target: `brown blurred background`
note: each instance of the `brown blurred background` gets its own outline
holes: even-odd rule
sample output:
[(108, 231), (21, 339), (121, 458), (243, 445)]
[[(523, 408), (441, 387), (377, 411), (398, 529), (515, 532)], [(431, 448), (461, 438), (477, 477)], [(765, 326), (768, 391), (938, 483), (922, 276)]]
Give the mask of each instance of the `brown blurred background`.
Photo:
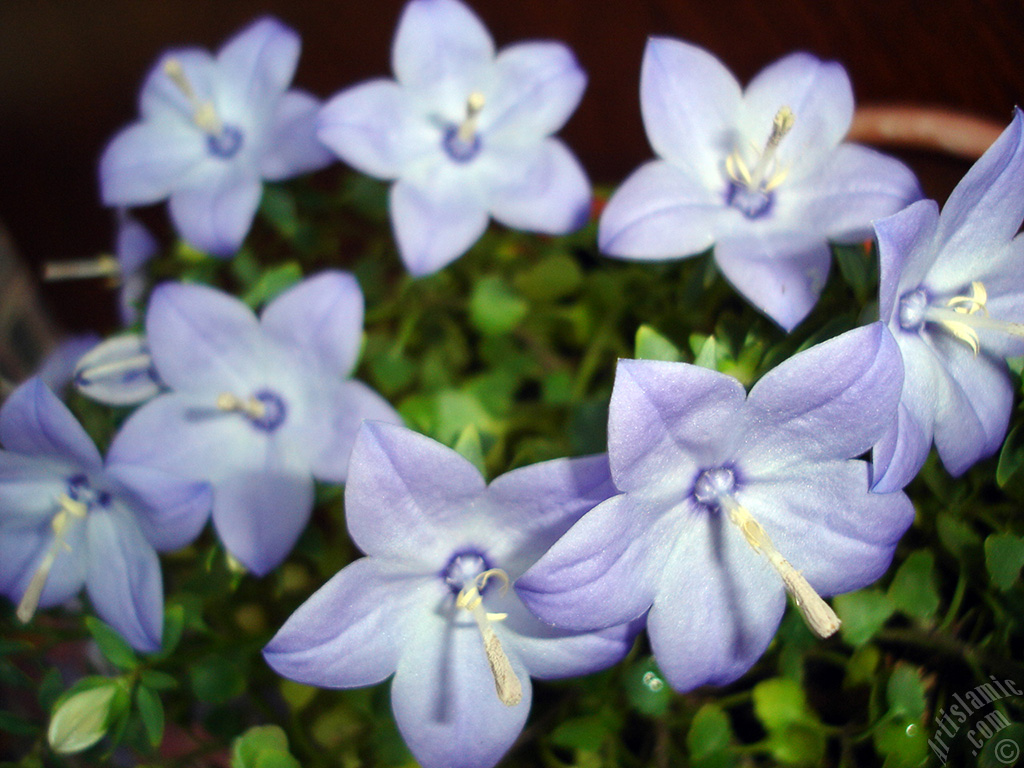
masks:
[[(937, 104), (1008, 123), (1012, 106), (1024, 100), (1024, 2), (1020, 0), (860, 0), (476, 0), (471, 4), (490, 28), (499, 46), (527, 38), (554, 38), (568, 42), (589, 74), (589, 86), (580, 107), (563, 134), (595, 181), (617, 185), (636, 164), (650, 157), (639, 113), (637, 75), (647, 35), (672, 35), (713, 50), (745, 82), (765, 64), (797, 48), (845, 63), (859, 101)], [(111, 246), (114, 218), (98, 204), (96, 161), (110, 135), (137, 116), (136, 95), (144, 75), (163, 48), (191, 44), (213, 48), (255, 16), (271, 12), (299, 30), (305, 43), (295, 84), (324, 97), (362, 79), (389, 74), (389, 49), (402, 1), (296, 0), (0, 0), (0, 219), (36, 273), (44, 260), (96, 253)], [(60, 323), (80, 328), (113, 324), (112, 302), (99, 288), (47, 288), (44, 293)], [(919, 172), (929, 194), (942, 200), (970, 163), (923, 152), (900, 153)]]

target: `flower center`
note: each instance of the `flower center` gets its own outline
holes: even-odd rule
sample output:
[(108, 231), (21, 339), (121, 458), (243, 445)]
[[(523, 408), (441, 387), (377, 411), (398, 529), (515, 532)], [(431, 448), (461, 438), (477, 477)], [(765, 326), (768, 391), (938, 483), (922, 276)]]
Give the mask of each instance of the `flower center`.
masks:
[(786, 177), (789, 169), (778, 164), (776, 155), (778, 147), (784, 137), (791, 129), (795, 121), (795, 116), (788, 106), (782, 106), (774, 117), (771, 131), (763, 150), (752, 149), (757, 159), (752, 165), (748, 164), (740, 150), (736, 149), (726, 158), (725, 167), (729, 182), (725, 194), (726, 204), (737, 209), (746, 217), (752, 219), (761, 218), (769, 213), (774, 201), (774, 190), (782, 184)]
[(1001, 321), (990, 317), (987, 306), (987, 290), (981, 281), (973, 281), (970, 287), (970, 293), (956, 296), (946, 301), (944, 305), (934, 305), (929, 302), (928, 294), (920, 288), (905, 294), (900, 298), (899, 313), (899, 324), (902, 329), (912, 332), (918, 331), (928, 322), (937, 324), (970, 347), (976, 356), (980, 350), (979, 330), (990, 330), (1024, 338), (1024, 324)]
[(730, 468), (719, 467), (703, 471), (696, 480), (693, 491), (696, 500), (707, 507), (728, 513), (729, 519), (740, 530), (749, 546), (757, 552), (765, 555), (769, 563), (779, 576), (810, 629), (822, 639), (835, 633), (841, 624), (839, 618), (807, 581), (777, 550), (765, 530), (749, 511), (737, 502), (734, 496), (736, 488), (734, 472)]
[(244, 135), (241, 129), (236, 126), (225, 124), (218, 114), (212, 100), (201, 100), (187, 77), (180, 61), (174, 57), (164, 60), (163, 71), (179, 90), (188, 102), (192, 113), (191, 117), (194, 125), (207, 135), (207, 147), (211, 155), (223, 159), (229, 159), (235, 156), (242, 147)]
[(479, 113), (484, 108), (485, 98), (481, 92), (472, 92), (467, 100), (466, 116), (462, 122), (458, 125), (449, 126), (444, 133), (442, 143), (445, 150), (451, 159), (459, 163), (466, 163), (473, 159), (479, 152), (481, 147), (481, 139), (477, 130)]
[(229, 392), (224, 392), (217, 396), (216, 405), (218, 409), (227, 412), (235, 412), (244, 415), (252, 425), (264, 431), (271, 432), (277, 429), (285, 421), (287, 414), (287, 406), (283, 398), (274, 391), (267, 389), (258, 392), (246, 399), (242, 399)]
[(17, 606), (16, 616), (23, 623), (29, 622), (33, 617), (53, 566), (58, 555), (63, 551), (70, 551), (70, 547), (65, 540), (68, 533), (76, 522), (85, 518), (90, 508), (94, 506), (107, 507), (112, 500), (108, 491), (93, 489), (86, 474), (77, 474), (67, 479), (66, 491), (57, 498), (58, 509), (51, 520), (53, 539), (42, 558)]
[(443, 572), (442, 577), (454, 593), (460, 592), (468, 585), (472, 585), (481, 574), (489, 570), (489, 564), (482, 554), (475, 551), (467, 551), (455, 555), (451, 559)]
[(491, 577), (496, 577), (502, 582), (501, 594), (505, 594), (509, 588), (510, 582), (508, 575), (501, 569), (489, 569), (478, 574), (472, 581), (465, 583), (456, 596), (455, 604), (456, 608), (466, 610), (473, 616), (481, 635), (487, 660), (494, 680), (496, 692), (501, 702), (507, 706), (516, 706), (522, 699), (522, 686), (491, 624), (508, 618), (506, 613), (488, 613), (483, 606), (482, 593)]

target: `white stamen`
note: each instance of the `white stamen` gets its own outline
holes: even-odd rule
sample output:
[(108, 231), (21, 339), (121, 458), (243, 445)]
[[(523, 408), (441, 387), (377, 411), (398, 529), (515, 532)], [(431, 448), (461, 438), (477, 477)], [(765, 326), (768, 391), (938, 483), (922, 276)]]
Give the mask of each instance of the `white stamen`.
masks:
[(946, 307), (928, 306), (924, 312), (925, 319), (940, 324), (955, 337), (968, 345), (976, 357), (980, 350), (980, 339), (977, 330), (992, 330), (1014, 336), (1024, 337), (1024, 324), (1001, 321), (990, 317), (987, 308), (987, 290), (982, 282), (974, 281), (971, 285), (971, 295), (957, 296), (948, 300)]
[(503, 580), (502, 595), (506, 592), (509, 586), (509, 577), (501, 569), (491, 569), (480, 574), (469, 588), (464, 587), (456, 597), (456, 607), (470, 612), (474, 619), (482, 636), (486, 656), (495, 684), (496, 691), (500, 701), (507, 706), (516, 706), (522, 700), (522, 686), (491, 624), (507, 617), (506, 613), (489, 613), (484, 610), (480, 590), (484, 588), (491, 577), (496, 576)]
[(753, 169), (749, 169), (738, 150), (733, 151), (725, 160), (727, 174), (734, 182), (743, 186), (751, 191), (770, 192), (782, 184), (789, 172), (789, 168), (777, 168), (775, 157), (779, 144), (795, 123), (795, 115), (788, 106), (782, 106), (773, 119), (772, 129), (763, 150), (753, 149), (759, 158)]
[(466, 117), (460, 125), (457, 132), (457, 136), (460, 141), (468, 144), (474, 139), (477, 129), (478, 117), (485, 104), (485, 98), (483, 94), (479, 92), (472, 92), (467, 100)]
[(72, 499), (63, 493), (59, 498), (60, 510), (53, 518), (51, 524), (54, 531), (54, 539), (39, 566), (33, 575), (16, 609), (16, 617), (23, 623), (28, 623), (33, 617), (50, 573), (56, 559), (62, 548), (71, 550), (64, 540), (70, 525), (70, 517), (84, 518), (88, 510), (87, 505)]
[(262, 419), (266, 414), (266, 406), (261, 401), (254, 397), (244, 400), (229, 392), (219, 394), (216, 400), (216, 407), (220, 410), (230, 412), (237, 412), (245, 415), (253, 419)]
[(817, 636), (824, 639), (832, 635), (839, 629), (841, 621), (829, 605), (820, 597), (803, 576), (777, 551), (766, 532), (749, 511), (740, 505), (730, 495), (724, 494), (718, 500), (728, 512), (730, 519), (740, 530), (749, 545), (756, 551), (763, 552), (771, 565), (779, 575), (808, 626)]
[(121, 270), (117, 259), (110, 255), (105, 254), (93, 259), (80, 259), (64, 261), (50, 262), (45, 265), (43, 279), (47, 281), (58, 281), (97, 278), (101, 277), (116, 278), (120, 277)]
[(193, 111), (192, 117), (194, 124), (206, 133), (215, 136), (220, 135), (223, 129), (223, 125), (211, 100), (200, 101), (185, 73), (181, 62), (175, 58), (169, 58), (164, 61), (163, 71), (179, 89), (189, 103)]

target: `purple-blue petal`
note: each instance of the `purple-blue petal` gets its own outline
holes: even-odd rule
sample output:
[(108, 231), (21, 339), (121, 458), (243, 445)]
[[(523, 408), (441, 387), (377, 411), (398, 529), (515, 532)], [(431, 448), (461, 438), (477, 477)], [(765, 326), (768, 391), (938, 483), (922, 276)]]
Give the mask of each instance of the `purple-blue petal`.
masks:
[(873, 449), (872, 484), (872, 491), (879, 493), (889, 493), (900, 490), (912, 481), (924, 464), (931, 447), (933, 436), (930, 421), (926, 431), (902, 401), (898, 406), (897, 417)]
[(207, 158), (206, 139), (199, 130), (186, 124), (162, 121), (158, 122), (138, 122), (126, 127), (113, 138), (101, 157), (99, 169), (101, 195), (106, 206), (140, 206), (158, 202), (168, 197), (182, 181), (192, 176)]
[(279, 181), (323, 168), (334, 161), (334, 156), (317, 136), (317, 120), (321, 106), (319, 100), (307, 93), (293, 89), (283, 94), (267, 128), (259, 163), (261, 177), (269, 181)]
[(480, 20), (468, 7), (456, 0), (411, 0), (405, 7), (399, 21), (392, 49), (392, 67), (398, 82), (409, 88), (427, 88), (450, 79), (465, 86), (462, 98), (466, 98), (472, 89), (470, 84), (494, 59), (494, 45), (489, 33)]
[(873, 222), (878, 244), (880, 275), (879, 317), (885, 322), (896, 321), (897, 301), (904, 292), (917, 289), (935, 260), (934, 237), (939, 218), (938, 204), (931, 200), (920, 200), (892, 216)]
[(33, 377), (18, 387), (7, 399), (0, 410), (0, 442), (8, 451), (52, 459), (60, 463), (89, 471), (98, 471), (102, 466), (102, 458), (92, 440), (67, 408), (38, 377)]
[(91, 509), (86, 522), (89, 553), (86, 586), (91, 601), (100, 617), (114, 628), (136, 649), (149, 652), (160, 650), (163, 620), (163, 590), (159, 559), (128, 510), (115, 505), (112, 509)]
[(273, 17), (263, 17), (253, 22), (226, 42), (216, 56), (220, 102), (231, 101), (239, 109), (259, 113), (283, 93), (291, 82), (297, 65), (301, 47), (301, 42), (297, 33)]
[(234, 254), (240, 247), (252, 224), (262, 193), (262, 183), (254, 169), (234, 168), (205, 178), (202, 183), (172, 190), (170, 197), (170, 211), (172, 219), (181, 237), (194, 247), (215, 256), (226, 257)]

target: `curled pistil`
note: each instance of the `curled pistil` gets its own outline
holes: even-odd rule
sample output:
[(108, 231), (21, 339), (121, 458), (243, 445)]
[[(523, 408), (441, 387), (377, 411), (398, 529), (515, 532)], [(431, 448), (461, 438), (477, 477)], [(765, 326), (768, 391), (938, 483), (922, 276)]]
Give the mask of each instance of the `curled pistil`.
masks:
[(832, 609), (811, 586), (801, 572), (797, 570), (778, 552), (764, 528), (747, 510), (728, 494), (720, 496), (719, 501), (724, 510), (728, 512), (730, 521), (738, 527), (749, 545), (756, 551), (764, 554), (773, 568), (778, 574), (809, 628), (820, 638), (824, 639), (832, 635), (839, 629), (841, 621)]
[(484, 588), (491, 577), (498, 577), (502, 582), (501, 591), (503, 595), (508, 590), (510, 583), (508, 575), (501, 569), (491, 569), (481, 573), (466, 587), (458, 593), (455, 603), (457, 608), (467, 610), (474, 618), (482, 637), (486, 656), (495, 684), (496, 691), (501, 702), (507, 706), (516, 706), (522, 700), (522, 686), (511, 665), (492, 626), (492, 622), (504, 620), (508, 614), (486, 612), (482, 604), (483, 599), (480, 591)]
[(54, 533), (54, 538), (40, 564), (34, 573), (16, 609), (16, 617), (23, 623), (28, 623), (33, 617), (50, 573), (58, 554), (63, 550), (71, 550), (65, 539), (67, 533), (75, 519), (84, 519), (88, 511), (88, 505), (72, 498), (65, 493), (58, 498), (59, 510), (54, 516), (51, 523)]
[(1001, 321), (990, 316), (987, 307), (987, 290), (981, 281), (972, 281), (970, 294), (957, 296), (948, 300), (945, 306), (927, 306), (923, 312), (923, 318), (927, 321), (937, 323), (955, 337), (969, 346), (976, 357), (980, 353), (980, 344), (979, 330), (990, 330), (1024, 338), (1024, 324)]

